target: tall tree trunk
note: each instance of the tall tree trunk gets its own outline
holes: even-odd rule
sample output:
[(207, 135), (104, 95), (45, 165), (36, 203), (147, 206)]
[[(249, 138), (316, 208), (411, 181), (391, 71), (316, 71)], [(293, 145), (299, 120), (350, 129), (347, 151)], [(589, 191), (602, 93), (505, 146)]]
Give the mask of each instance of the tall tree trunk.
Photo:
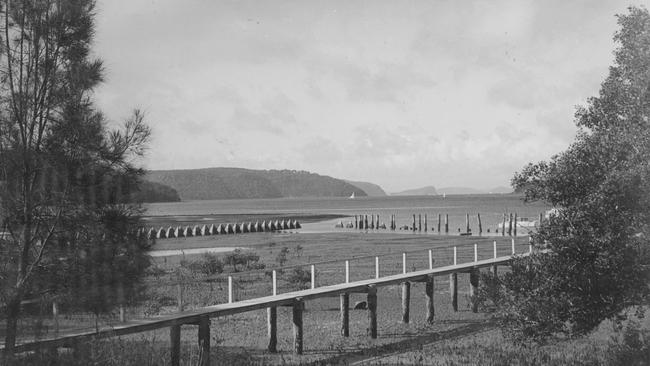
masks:
[(7, 364), (11, 363), (9, 362), (13, 357), (17, 334), (17, 324), (20, 313), (20, 305), (22, 301), (23, 294), (21, 289), (18, 289), (11, 300), (7, 303), (6, 324), (5, 346), (3, 357), (6, 365)]

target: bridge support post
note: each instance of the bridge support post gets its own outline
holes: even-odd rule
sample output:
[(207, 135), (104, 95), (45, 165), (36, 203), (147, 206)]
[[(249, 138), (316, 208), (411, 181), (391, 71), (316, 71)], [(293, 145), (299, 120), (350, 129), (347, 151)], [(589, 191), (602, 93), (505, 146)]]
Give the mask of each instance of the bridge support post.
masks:
[(200, 352), (199, 365), (204, 366), (210, 366), (210, 319), (207, 315), (201, 317), (199, 321), (198, 336), (199, 346)]
[(299, 355), (303, 353), (303, 317), (304, 301), (300, 298), (296, 298), (292, 308), (292, 321), (293, 325), (294, 345), (294, 353)]
[(446, 214), (445, 217), (445, 234), (448, 234), (449, 230), (449, 221), (448, 214)]
[(470, 295), (472, 312), (477, 314), (478, 310), (478, 304), (477, 297), (478, 293), (479, 277), (480, 272), (478, 268), (473, 268), (470, 273)]
[(268, 343), (267, 350), (271, 353), (277, 353), (277, 307), (268, 307), (267, 310), (267, 327)]
[(402, 322), (406, 324), (408, 324), (410, 319), (410, 282), (403, 282), (402, 285)]
[(377, 339), (377, 289), (375, 285), (368, 285), (367, 299), (368, 315), (369, 324), (368, 333), (372, 339)]
[(341, 335), (344, 337), (349, 337), (349, 293), (341, 293), (340, 296), (340, 312), (341, 320), (340, 318), (341, 326)]
[(429, 275), (426, 279), (425, 285), (426, 303), (426, 323), (432, 324), (434, 320), (435, 311), (434, 306), (434, 284), (435, 276)]
[(181, 324), (177, 325), (172, 325), (170, 328), (170, 341), (171, 345), (170, 354), (170, 362), (171, 366), (179, 366), (180, 360), (180, 344), (181, 328)]
[(453, 273), (449, 275), (450, 288), (451, 300), (453, 309), (456, 313), (458, 310), (458, 302), (457, 281), (457, 273)]

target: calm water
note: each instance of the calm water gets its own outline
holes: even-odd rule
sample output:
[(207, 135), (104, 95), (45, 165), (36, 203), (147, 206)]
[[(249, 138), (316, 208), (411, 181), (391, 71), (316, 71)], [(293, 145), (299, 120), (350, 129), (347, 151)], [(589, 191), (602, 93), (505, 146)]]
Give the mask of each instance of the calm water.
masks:
[(339, 220), (346, 223), (354, 220), (354, 215), (380, 215), (380, 221), (388, 225), (391, 215), (397, 215), (397, 226), (412, 225), (413, 215), (421, 215), (424, 224), (424, 215), (427, 215), (429, 228), (437, 228), (438, 214), (442, 214), (442, 225), (444, 231), (444, 215), (448, 213), (450, 232), (457, 232), (458, 228), (465, 229), (465, 215), (470, 213), (470, 224), (474, 232), (478, 231), (477, 214), (481, 215), (483, 230), (493, 232), (497, 224), (501, 222), (503, 213), (516, 213), (521, 217), (527, 217), (531, 220), (538, 220), (539, 214), (549, 209), (546, 205), (539, 203), (525, 204), (520, 196), (512, 195), (450, 195), (446, 197), (438, 196), (404, 196), (345, 198), (298, 198), (194, 201), (149, 204), (147, 214), (152, 216), (171, 215), (249, 214), (338, 214), (352, 216), (347, 218), (308, 224), (302, 228), (306, 231), (331, 231)]

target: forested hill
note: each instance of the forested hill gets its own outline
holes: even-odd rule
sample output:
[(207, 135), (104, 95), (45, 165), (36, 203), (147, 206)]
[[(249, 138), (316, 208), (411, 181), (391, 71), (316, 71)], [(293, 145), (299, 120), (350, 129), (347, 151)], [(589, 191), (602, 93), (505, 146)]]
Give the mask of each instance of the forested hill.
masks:
[(342, 180), (305, 171), (285, 170), (253, 170), (237, 168), (206, 168), (204, 169), (178, 170), (165, 170), (149, 171), (146, 176), (147, 180), (164, 184), (175, 189), (183, 200), (222, 199), (260, 198), (301, 197), (344, 197), (349, 196), (354, 192), (355, 196), (367, 196), (363, 190)]
[(153, 202), (176, 202), (181, 200), (176, 190), (166, 185), (160, 183), (147, 181), (146, 180), (141, 183), (138, 191), (133, 193), (132, 200), (134, 202), (150, 203)]

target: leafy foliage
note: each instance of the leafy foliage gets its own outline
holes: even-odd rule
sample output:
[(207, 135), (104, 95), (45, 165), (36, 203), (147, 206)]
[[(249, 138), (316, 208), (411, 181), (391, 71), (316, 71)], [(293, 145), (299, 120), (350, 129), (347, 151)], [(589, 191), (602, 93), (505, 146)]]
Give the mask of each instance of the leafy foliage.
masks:
[(506, 307), (502, 314), (508, 328), (526, 337), (543, 339), (558, 334), (577, 336), (590, 331), (604, 319), (613, 317), (632, 304), (641, 304), (648, 300), (649, 263), (650, 183), (650, 37), (650, 16), (646, 9), (630, 8), (629, 13), (618, 17), (621, 28), (613, 37), (619, 45), (616, 51), (616, 63), (603, 83), (598, 97), (590, 98), (587, 105), (576, 112), (576, 122), (581, 131), (570, 147), (547, 162), (530, 164), (514, 176), (512, 183), (516, 189), (523, 190), (528, 201), (543, 200), (559, 209), (533, 238), (537, 248), (551, 251), (515, 261), (512, 272), (502, 279), (503, 293), (500, 305)]
[(224, 257), (224, 263), (232, 266), (234, 272), (238, 272), (240, 270), (240, 266), (246, 268), (253, 266), (259, 261), (260, 257), (255, 252), (249, 251), (242, 251), (241, 249), (237, 249), (232, 252), (228, 254)]

